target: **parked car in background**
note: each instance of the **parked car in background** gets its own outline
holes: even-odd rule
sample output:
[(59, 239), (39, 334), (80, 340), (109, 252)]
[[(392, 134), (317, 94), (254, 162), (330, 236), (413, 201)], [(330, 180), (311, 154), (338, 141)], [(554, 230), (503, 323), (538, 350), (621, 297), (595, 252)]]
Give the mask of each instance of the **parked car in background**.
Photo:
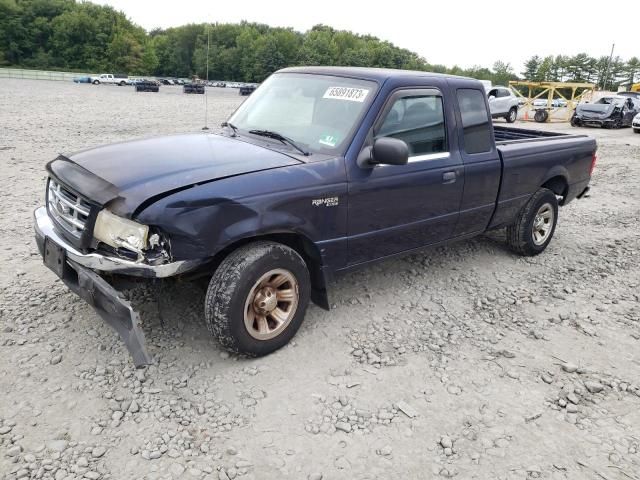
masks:
[(633, 131), (636, 133), (640, 133), (640, 113), (637, 113), (632, 122)]
[(561, 108), (567, 106), (567, 101), (563, 99), (558, 98), (552, 99), (550, 103), (547, 98), (536, 98), (532, 103), (533, 107), (543, 108), (547, 107), (552, 108)]
[(135, 92), (159, 92), (159, 87), (158, 82), (152, 80), (144, 79), (140, 79), (135, 82)]
[(258, 85), (252, 84), (245, 84), (239, 87), (239, 94), (242, 96), (247, 96), (254, 92), (256, 90), (257, 86)]
[(78, 76), (73, 78), (73, 82), (76, 83), (91, 83), (91, 77), (89, 76)]
[(517, 117), (519, 102), (517, 97), (509, 88), (497, 86), (499, 87), (492, 87), (487, 93), (491, 115), (494, 118), (503, 117), (507, 122), (512, 123), (516, 121)]
[[(470, 238), (504, 226), (508, 245), (520, 256), (540, 255), (553, 239), (560, 207), (586, 194), (596, 160), (596, 141), (585, 135), (572, 135), (492, 125), (485, 89), (477, 80), (431, 73), (343, 67), (298, 67), (277, 71), (237, 109), (217, 134), (201, 132), (122, 142), (57, 157), (47, 164), (46, 204), (34, 212), (36, 241), (46, 266), (119, 332), (138, 366), (151, 363), (137, 314), (109, 282), (122, 277), (154, 282), (163, 277), (210, 279), (203, 312), (207, 327), (226, 349), (251, 356), (265, 355), (287, 344), (302, 324), (309, 301), (329, 310), (328, 282), (339, 274), (425, 247)], [(556, 245), (553, 254), (562, 253), (566, 242)]]
[(623, 91), (621, 92), (617, 92), (616, 96), (617, 95), (620, 96), (629, 97), (640, 100), (640, 92), (636, 91)]
[(213, 86), (215, 87), (224, 88), (227, 86), (225, 82), (215, 82)]
[(616, 95), (614, 96), (605, 96), (593, 103), (584, 103), (577, 106), (570, 121), (572, 126), (598, 126), (606, 128), (618, 128), (631, 126), (634, 118), (640, 111), (640, 100), (625, 96)]
[(205, 92), (205, 86), (202, 84), (193, 82), (191, 83), (185, 83), (183, 86), (183, 93), (190, 94), (204, 94)]
[(91, 83), (95, 85), (104, 84), (109, 84), (123, 86), (127, 84), (127, 78), (116, 77), (112, 74), (101, 74), (97, 76), (91, 76), (90, 79)]

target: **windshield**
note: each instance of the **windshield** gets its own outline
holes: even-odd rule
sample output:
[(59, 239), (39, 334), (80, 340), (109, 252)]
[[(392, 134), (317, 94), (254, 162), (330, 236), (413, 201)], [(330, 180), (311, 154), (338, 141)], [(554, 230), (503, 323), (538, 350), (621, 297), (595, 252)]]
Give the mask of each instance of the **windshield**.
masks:
[(335, 154), (343, 152), (359, 120), (373, 99), (376, 89), (376, 83), (357, 79), (320, 75), (285, 73), (279, 73), (271, 76), (242, 104), (228, 121), (241, 131), (267, 130), (287, 137), (306, 150), (311, 152)]

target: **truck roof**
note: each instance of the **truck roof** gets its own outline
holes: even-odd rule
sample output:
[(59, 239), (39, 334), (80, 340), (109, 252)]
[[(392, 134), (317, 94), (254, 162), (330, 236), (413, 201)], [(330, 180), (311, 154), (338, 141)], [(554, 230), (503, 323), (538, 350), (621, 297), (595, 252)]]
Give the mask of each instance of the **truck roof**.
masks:
[(381, 68), (357, 67), (316, 66), (307, 66), (303, 67), (291, 67), (282, 69), (277, 72), (329, 75), (341, 76), (381, 82), (394, 77), (405, 77), (409, 76), (422, 77), (436, 77), (445, 79), (466, 80), (477, 80), (467, 77), (458, 76), (438, 73), (421, 71)]

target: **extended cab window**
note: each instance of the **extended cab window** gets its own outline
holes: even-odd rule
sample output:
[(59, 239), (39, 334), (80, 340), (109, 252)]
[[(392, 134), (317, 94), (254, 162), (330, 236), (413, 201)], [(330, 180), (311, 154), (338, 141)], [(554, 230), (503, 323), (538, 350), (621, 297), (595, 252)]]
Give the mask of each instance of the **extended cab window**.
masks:
[(484, 97), (480, 90), (470, 89), (458, 89), (457, 94), (460, 110), (463, 128), (464, 146), (464, 151), (469, 154), (487, 152), (492, 149), (491, 132), (489, 117), (485, 103)]
[(446, 152), (447, 148), (442, 97), (438, 95), (409, 95), (409, 96), (397, 98), (384, 118), (376, 133), (376, 138), (383, 137), (392, 137), (402, 140), (408, 145), (410, 157), (414, 157), (436, 153)]

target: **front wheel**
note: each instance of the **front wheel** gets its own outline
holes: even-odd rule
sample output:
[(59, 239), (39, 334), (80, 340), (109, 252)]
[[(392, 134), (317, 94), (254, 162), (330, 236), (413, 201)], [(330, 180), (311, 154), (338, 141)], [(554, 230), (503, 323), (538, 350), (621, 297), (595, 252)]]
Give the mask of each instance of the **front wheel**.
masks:
[(552, 238), (557, 224), (558, 212), (558, 202), (554, 193), (549, 189), (541, 188), (532, 196), (519, 213), (515, 223), (507, 227), (507, 242), (513, 251), (524, 256), (534, 256), (545, 250)]
[(516, 121), (517, 117), (517, 109), (516, 107), (512, 107), (505, 118), (508, 123), (513, 123)]
[(94, 80), (93, 83), (94, 85), (98, 85), (101, 83), (97, 80)]
[(310, 296), (310, 276), (305, 262), (296, 251), (284, 245), (272, 242), (255, 242), (239, 248), (226, 257), (211, 278), (205, 301), (205, 318), (208, 329), (227, 350), (251, 356), (261, 356), (272, 352), (287, 344), (302, 324)]
[(633, 129), (634, 133), (640, 134), (640, 128), (635, 128)]

